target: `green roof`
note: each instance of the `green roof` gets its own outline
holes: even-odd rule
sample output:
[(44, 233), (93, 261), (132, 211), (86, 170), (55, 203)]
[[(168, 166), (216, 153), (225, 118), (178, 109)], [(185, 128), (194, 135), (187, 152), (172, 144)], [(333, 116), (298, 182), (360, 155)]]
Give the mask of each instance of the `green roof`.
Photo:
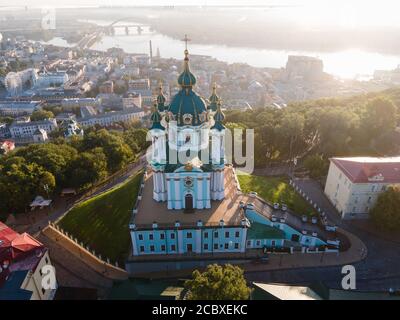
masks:
[(260, 223), (255, 222), (251, 222), (251, 225), (247, 232), (247, 239), (285, 239), (285, 232), (277, 228), (268, 226)]

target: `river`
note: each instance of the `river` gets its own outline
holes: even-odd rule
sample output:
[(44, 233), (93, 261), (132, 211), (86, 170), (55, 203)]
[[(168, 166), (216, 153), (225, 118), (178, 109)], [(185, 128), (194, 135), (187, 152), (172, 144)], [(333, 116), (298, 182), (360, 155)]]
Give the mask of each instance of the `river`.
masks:
[[(274, 50), (227, 46), (210, 44), (211, 45), (197, 44), (194, 40), (189, 43), (189, 50), (192, 54), (209, 55), (219, 60), (229, 63), (246, 63), (255, 67), (270, 67), (277, 68), (284, 67), (287, 61), (288, 55), (305, 55), (321, 58), (324, 64), (324, 71), (340, 78), (352, 78), (365, 79), (372, 75), (375, 70), (391, 70), (397, 67), (400, 62), (400, 57), (398, 56), (369, 52), (356, 49), (334, 52), (315, 52), (293, 51)], [(104, 51), (112, 47), (118, 47), (123, 49), (129, 53), (149, 53), (149, 41), (152, 41), (154, 56), (159, 48), (161, 57), (182, 59), (183, 55), (184, 45), (182, 41), (170, 37), (158, 32), (153, 31), (139, 23), (130, 22), (130, 24), (142, 25), (143, 30), (140, 35), (135, 28), (129, 28), (129, 35), (126, 35), (124, 28), (115, 28), (116, 32), (114, 36), (104, 36), (101, 41), (92, 46), (92, 49)], [(101, 25), (109, 25), (110, 21), (92, 20), (84, 20)], [(60, 39), (53, 39), (51, 43), (63, 43)], [(125, 26), (128, 22), (121, 22)]]

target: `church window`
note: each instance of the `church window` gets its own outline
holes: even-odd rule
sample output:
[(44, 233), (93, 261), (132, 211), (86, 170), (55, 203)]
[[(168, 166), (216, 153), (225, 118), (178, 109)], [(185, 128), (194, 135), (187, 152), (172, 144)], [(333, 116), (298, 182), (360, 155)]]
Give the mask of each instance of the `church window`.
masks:
[(218, 248), (218, 244), (214, 244), (214, 250), (217, 250)]
[(155, 246), (153, 245), (150, 246), (150, 251), (153, 252), (155, 251)]
[(165, 234), (163, 233), (160, 234), (160, 239), (163, 240), (165, 239)]
[(183, 120), (184, 124), (189, 125), (192, 123), (192, 115), (190, 114), (184, 114), (183, 116)]
[(175, 245), (171, 245), (171, 251), (176, 251), (176, 246)]
[(214, 238), (218, 238), (218, 232), (214, 232)]
[(186, 135), (185, 140), (185, 144), (188, 143), (190, 143), (191, 139), (191, 135), (187, 134), (189, 135)]
[(204, 250), (208, 250), (208, 244), (204, 244)]
[(153, 234), (149, 234), (149, 240), (153, 240), (154, 238)]
[(192, 187), (193, 185), (193, 178), (191, 177), (185, 177), (184, 180), (184, 185), (187, 187)]
[(235, 232), (235, 237), (238, 238), (240, 237), (240, 232), (238, 231)]
[(225, 243), (224, 248), (227, 249), (229, 248), (229, 244), (227, 243)]
[(171, 233), (170, 236), (171, 239), (175, 239), (175, 234), (173, 233)]
[(207, 239), (208, 237), (208, 232), (205, 232), (204, 234), (204, 238)]
[(239, 249), (239, 243), (235, 243), (234, 247), (235, 245), (235, 249)]
[(226, 230), (225, 234), (225, 238), (229, 238), (230, 235), (228, 230), (227, 232)]
[(138, 237), (139, 240), (143, 240), (143, 235), (141, 234), (139, 234)]
[(165, 251), (166, 249), (165, 245), (161, 245), (161, 251)]
[(192, 238), (192, 234), (193, 233), (189, 232), (187, 234), (187, 239), (191, 239)]

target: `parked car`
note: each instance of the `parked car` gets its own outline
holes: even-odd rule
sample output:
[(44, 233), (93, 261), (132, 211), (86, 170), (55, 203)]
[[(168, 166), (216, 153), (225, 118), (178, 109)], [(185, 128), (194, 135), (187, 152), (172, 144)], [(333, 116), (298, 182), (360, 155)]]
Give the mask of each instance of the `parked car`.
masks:
[(252, 197), (256, 197), (258, 195), (257, 192), (251, 191), (250, 193), (249, 191), (249, 196)]
[(273, 206), (275, 210), (276, 208), (276, 210), (280, 208), (280, 207), (279, 203), (274, 203), (274, 205)]
[(283, 211), (287, 211), (287, 205), (283, 203), (282, 203), (281, 207)]

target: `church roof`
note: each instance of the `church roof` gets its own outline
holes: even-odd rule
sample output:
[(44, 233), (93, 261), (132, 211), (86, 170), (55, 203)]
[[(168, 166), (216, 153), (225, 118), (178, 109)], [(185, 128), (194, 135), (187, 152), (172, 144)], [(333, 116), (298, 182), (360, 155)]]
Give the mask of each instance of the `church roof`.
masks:
[(221, 109), (221, 105), (220, 100), (217, 105), (217, 110), (214, 116), (215, 123), (211, 129), (215, 129), (221, 131), (225, 129), (225, 127), (222, 123), (223, 120), (224, 122), (225, 116)]
[(152, 121), (152, 125), (150, 129), (150, 130), (155, 129), (165, 130), (165, 129), (161, 124), (162, 117), (158, 110), (157, 106), (155, 104), (153, 112), (151, 115), (150, 120)]
[(220, 100), (219, 96), (216, 93), (216, 83), (214, 83), (212, 93), (209, 99), (210, 105), (209, 103), (208, 109), (214, 112), (217, 110), (217, 105)]
[(182, 87), (191, 87), (195, 85), (196, 83), (196, 79), (194, 75), (190, 72), (189, 65), (189, 60), (188, 55), (189, 53), (187, 49), (183, 52), (185, 53), (184, 64), (184, 68), (183, 72), (179, 75), (178, 80), (178, 84)]
[[(186, 89), (182, 89), (175, 95), (170, 105), (169, 110), (175, 117), (175, 119), (178, 123), (178, 125), (199, 125), (206, 121), (206, 117), (200, 115), (207, 110), (205, 101), (191, 89), (187, 90)], [(184, 115), (190, 115), (191, 120), (190, 122), (183, 118)]]
[(163, 93), (163, 90), (162, 85), (160, 82), (159, 88), (159, 92), (156, 100), (158, 109), (158, 111), (162, 112), (166, 110), (168, 108), (165, 105), (166, 99)]

